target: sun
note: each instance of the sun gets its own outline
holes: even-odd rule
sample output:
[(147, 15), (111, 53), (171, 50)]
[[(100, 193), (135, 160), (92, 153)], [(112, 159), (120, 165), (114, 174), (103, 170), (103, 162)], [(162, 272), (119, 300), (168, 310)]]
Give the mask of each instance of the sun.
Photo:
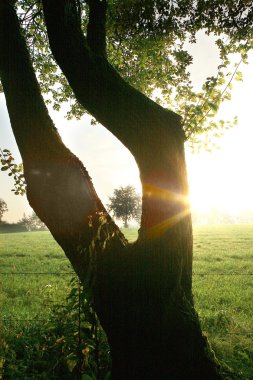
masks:
[(227, 139), (225, 144), (218, 150), (211, 153), (203, 152), (198, 155), (188, 155), (187, 159), (188, 167), (188, 173), (190, 192), (190, 201), (192, 209), (203, 212), (207, 212), (213, 209), (219, 209), (234, 214), (244, 210), (253, 210), (253, 176), (250, 175), (250, 162), (245, 156), (243, 151), (234, 144), (239, 142), (234, 133), (235, 141)]

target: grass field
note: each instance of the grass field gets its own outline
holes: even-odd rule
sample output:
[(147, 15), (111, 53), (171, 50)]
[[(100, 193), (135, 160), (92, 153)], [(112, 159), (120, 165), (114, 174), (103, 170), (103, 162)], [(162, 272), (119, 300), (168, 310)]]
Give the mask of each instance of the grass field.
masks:
[[(238, 373), (238, 379), (253, 380), (253, 315), (252, 311), (253, 303), (253, 225), (234, 226), (200, 226), (194, 228), (194, 268), (193, 285), (196, 307), (200, 317), (203, 330), (208, 337), (219, 359)], [(0, 235), (0, 337), (3, 341), (8, 334), (16, 334), (21, 325), (30, 326), (37, 324), (43, 325), (43, 320), (50, 317), (52, 308), (55, 303), (63, 303), (70, 289), (69, 281), (74, 275), (68, 262), (63, 253), (47, 231), (28, 233), (4, 234)], [(133, 229), (124, 231), (130, 241), (136, 239), (137, 231)]]

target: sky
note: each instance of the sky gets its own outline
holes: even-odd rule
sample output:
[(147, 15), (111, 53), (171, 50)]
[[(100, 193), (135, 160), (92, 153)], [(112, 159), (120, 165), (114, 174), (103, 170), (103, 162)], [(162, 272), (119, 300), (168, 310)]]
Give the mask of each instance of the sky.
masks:
[[(199, 154), (193, 154), (186, 148), (187, 164), (192, 208), (202, 211), (207, 211), (213, 208), (234, 212), (246, 209), (253, 210), (253, 179), (251, 167), (253, 162), (253, 151), (252, 147), (253, 135), (253, 129), (251, 111), (253, 96), (253, 54), (250, 54), (249, 64), (240, 68), (244, 75), (244, 82), (234, 82), (234, 87), (232, 91), (232, 100), (223, 104), (218, 115), (221, 119), (233, 119), (234, 116), (238, 116), (238, 125), (224, 134), (217, 142), (221, 149), (209, 153), (204, 151)], [(129, 152), (113, 135), (100, 125), (91, 126), (89, 116), (84, 116), (81, 121), (67, 121), (64, 117), (64, 112), (55, 112), (49, 111), (65, 143), (83, 162), (93, 180), (97, 193), (105, 204), (109, 201), (107, 197), (112, 195), (113, 189), (130, 184), (141, 190), (138, 169), (133, 158)], [(212, 39), (200, 34), (196, 44), (189, 47), (194, 62), (191, 68), (192, 81), (196, 87), (200, 86), (207, 76), (216, 74), (218, 62), (218, 53)], [(13, 187), (12, 179), (4, 172), (0, 172), (0, 197), (6, 201), (9, 211), (5, 213), (3, 219), (9, 222), (15, 222), (22, 218), (24, 212), (29, 215), (32, 211), (25, 197), (16, 196), (10, 191)], [(0, 93), (0, 149), (8, 148), (12, 152), (17, 162), (22, 162), (19, 153), (10, 125), (8, 114), (5, 103), (4, 95)]]

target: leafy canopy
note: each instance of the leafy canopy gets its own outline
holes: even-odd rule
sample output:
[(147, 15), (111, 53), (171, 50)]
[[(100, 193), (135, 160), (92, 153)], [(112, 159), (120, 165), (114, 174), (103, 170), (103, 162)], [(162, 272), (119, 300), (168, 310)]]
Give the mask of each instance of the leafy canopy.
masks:
[[(170, 0), (108, 0), (106, 29), (107, 35), (107, 52), (108, 60), (122, 76), (129, 83), (164, 106), (182, 115), (186, 137), (191, 144), (201, 143), (197, 136), (204, 132), (207, 136), (213, 131), (218, 138), (231, 124), (224, 121), (214, 121), (213, 119), (223, 101), (230, 98), (231, 80), (239, 66), (239, 62), (247, 63), (247, 53), (252, 47), (253, 25), (253, 6), (251, 1), (239, 0), (217, 0), (210, 2), (203, 0)], [(49, 47), (44, 22), (41, 2), (37, 0), (18, 0), (16, 4), (26, 38), (42, 89), (47, 99), (48, 103), (52, 103), (54, 109), (59, 110), (63, 102), (68, 102), (69, 106), (68, 117), (81, 117), (85, 111), (76, 101), (72, 91), (54, 60)], [(201, 90), (196, 91), (191, 83), (189, 67), (192, 63), (192, 57), (186, 49), (186, 42), (196, 42), (196, 35), (199, 30), (204, 30), (208, 35), (212, 35), (220, 52), (220, 61), (216, 75), (206, 79)], [(85, 34), (88, 21), (88, 1), (78, 0), (83, 22), (83, 29)], [(231, 72), (230, 53), (237, 53), (238, 61)], [(240, 72), (235, 78), (241, 79)]]
[[(204, 146), (207, 150), (214, 144), (212, 137), (219, 137), (236, 122), (217, 120), (216, 115), (222, 102), (230, 99), (233, 79), (242, 80), (242, 75), (239, 69), (241, 63), (247, 63), (248, 53), (253, 47), (253, 3), (249, 0), (169, 0), (107, 0), (107, 16), (106, 31), (107, 59), (128, 83), (135, 87), (157, 102), (181, 115), (187, 142), (195, 151)], [(77, 102), (71, 89), (56, 63), (49, 47), (43, 13), (41, 0), (15, 0), (16, 7), (37, 76), (46, 101), (52, 105), (55, 110), (60, 110), (62, 104), (68, 105), (67, 118), (80, 117), (86, 112)], [(206, 78), (200, 90), (196, 90), (191, 81), (189, 69), (193, 59), (186, 47), (196, 41), (196, 34), (201, 30), (214, 39), (219, 51), (220, 59), (216, 75)], [(22, 165), (16, 165), (9, 150), (0, 151), (1, 169), (14, 178), (15, 184), (13, 190), (16, 195), (25, 193), (25, 183), (22, 171)], [(93, 0), (76, 0), (80, 10), (84, 35), (87, 29), (89, 10), (88, 4)], [(231, 64), (231, 54), (238, 60)], [(0, 82), (0, 92), (2, 87)]]
[[(241, 63), (247, 63), (248, 51), (253, 47), (253, 3), (249, 0), (210, 0), (107, 0), (107, 18), (106, 29), (107, 59), (127, 82), (164, 106), (180, 114), (188, 143), (196, 150), (204, 145), (210, 147), (211, 136), (219, 137), (234, 124), (228, 121), (214, 119), (222, 102), (231, 98), (232, 79), (242, 80), (242, 76), (238, 69)], [(41, 0), (16, 0), (15, 3), (41, 88), (47, 102), (51, 104), (55, 110), (60, 110), (62, 104), (68, 104), (67, 118), (80, 117), (86, 112), (77, 102), (71, 89), (56, 63), (49, 47), (44, 20)], [(191, 43), (196, 42), (196, 34), (200, 29), (213, 38), (219, 50), (220, 59), (216, 75), (206, 78), (200, 90), (196, 90), (191, 81), (189, 69), (193, 59), (186, 47)], [(3, 165), (5, 170), (9, 170), (9, 175), (14, 175), (17, 185), (14, 190), (16, 194), (24, 194), (25, 186), (20, 168), (7, 160)], [(84, 34), (86, 33), (89, 14), (89, 3), (96, 0), (76, 0), (81, 15)], [(231, 64), (231, 54), (235, 54), (238, 62)]]

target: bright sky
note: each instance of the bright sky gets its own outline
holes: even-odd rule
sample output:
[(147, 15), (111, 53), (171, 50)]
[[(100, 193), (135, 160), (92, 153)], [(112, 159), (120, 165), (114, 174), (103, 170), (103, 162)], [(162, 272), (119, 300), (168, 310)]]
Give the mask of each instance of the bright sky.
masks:
[[(212, 153), (203, 152), (198, 155), (187, 154), (188, 170), (189, 181), (191, 190), (191, 199), (192, 207), (204, 211), (213, 208), (225, 210), (234, 213), (243, 210), (253, 210), (253, 177), (252, 173), (253, 155), (252, 140), (253, 142), (253, 125), (251, 113), (253, 94), (253, 53), (251, 52), (248, 65), (242, 65), (239, 70), (243, 72), (244, 79), (243, 82), (233, 82), (232, 98), (231, 101), (224, 102), (219, 111), (218, 117), (225, 120), (228, 119), (232, 120), (234, 116), (238, 116), (238, 125), (226, 132), (222, 138), (216, 140), (221, 149), (213, 151)], [(200, 47), (200, 43), (195, 49), (194, 55), (201, 64), (202, 70), (198, 71), (198, 66), (197, 61), (192, 73), (196, 84), (199, 82), (198, 74), (200, 76), (204, 74), (203, 68), (210, 69), (214, 73), (212, 65), (215, 61), (215, 56), (210, 49), (211, 56), (198, 55), (196, 50)], [(202, 54), (205, 49), (203, 45)]]
[[(210, 153), (205, 152), (193, 155), (187, 152), (187, 161), (191, 195), (192, 207), (201, 210), (208, 210), (214, 207), (234, 212), (246, 209), (253, 209), (253, 178), (251, 171), (253, 160), (253, 151), (252, 147), (253, 135), (253, 129), (251, 111), (253, 96), (253, 53), (250, 57), (250, 64), (239, 69), (244, 72), (244, 82), (235, 82), (232, 94), (232, 100), (224, 104), (219, 112), (220, 119), (233, 119), (234, 116), (238, 116), (238, 124), (234, 129), (227, 132), (218, 142), (221, 148)], [(64, 114), (52, 112), (51, 114), (65, 143), (83, 162), (93, 180), (96, 189), (102, 200), (106, 203), (114, 188), (131, 184), (140, 190), (138, 171), (133, 158), (125, 147), (102, 126), (91, 126), (88, 117), (84, 117), (80, 122), (64, 120)], [(197, 44), (190, 48), (194, 58), (194, 63), (191, 70), (193, 83), (197, 86), (202, 83), (207, 76), (215, 75), (218, 62), (217, 52), (212, 43), (207, 37), (200, 36)], [(31, 210), (25, 197), (15, 196), (11, 191), (13, 185), (12, 178), (0, 171), (0, 197), (6, 201), (9, 211), (4, 216), (4, 220), (14, 222), (22, 218), (24, 212), (30, 214)], [(9, 148), (18, 162), (22, 162), (11, 129), (3, 95), (0, 95), (0, 148)]]

